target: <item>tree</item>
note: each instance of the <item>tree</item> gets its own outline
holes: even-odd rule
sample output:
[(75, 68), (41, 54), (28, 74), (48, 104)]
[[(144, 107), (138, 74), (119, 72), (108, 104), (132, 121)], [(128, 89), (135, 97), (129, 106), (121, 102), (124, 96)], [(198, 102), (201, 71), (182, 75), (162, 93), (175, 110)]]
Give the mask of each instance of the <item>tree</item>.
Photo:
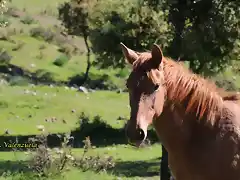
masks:
[(88, 40), (89, 36), (89, 32), (88, 17), (89, 16), (88, 9), (89, 5), (91, 0), (71, 0), (70, 2), (66, 2), (60, 5), (58, 10), (59, 14), (59, 18), (62, 22), (62, 23), (67, 29), (69, 34), (81, 36), (83, 37), (85, 45), (86, 45), (87, 53), (87, 66), (84, 77), (81, 81), (82, 85), (88, 78), (89, 71), (91, 66), (90, 55), (91, 51), (90, 46)]
[(168, 50), (171, 55), (176, 58), (180, 57), (190, 62), (190, 68), (197, 73), (203, 72), (207, 74), (215, 73), (225, 68), (231, 59), (239, 60), (240, 46), (239, 40), (240, 34), (239, 23), (240, 25), (240, 1), (228, 0), (168, 0), (170, 11), (169, 22), (173, 24), (175, 28), (174, 38), (171, 45)]
[(125, 63), (119, 46), (120, 42), (123, 42), (129, 46), (134, 47), (139, 50), (143, 50), (150, 47), (155, 42), (161, 44), (163, 48), (167, 47), (172, 38), (171, 33), (171, 27), (167, 22), (168, 11), (159, 9), (157, 10), (148, 6), (148, 5), (145, 1), (133, 0), (122, 1), (108, 0), (71, 0), (60, 7), (59, 12), (59, 16), (63, 23), (70, 33), (77, 35), (82, 35), (83, 31), (87, 31), (92, 47), (92, 49), (96, 57), (95, 61), (93, 63), (103, 68), (111, 66), (116, 67), (124, 67)]
[(103, 68), (111, 66), (116, 67), (124, 67), (125, 63), (121, 51), (119, 47), (119, 43), (122, 42), (129, 46), (134, 48), (139, 51), (149, 49), (153, 43), (157, 43), (161, 45), (164, 50), (168, 46), (172, 39), (172, 29), (171, 25), (167, 23), (168, 11), (161, 8), (164, 4), (161, 4), (154, 8), (149, 6), (147, 2), (142, 0), (130, 0), (122, 1), (104, 0), (100, 0), (95, 6), (92, 10), (89, 23), (91, 24), (91, 33), (90, 38), (96, 58), (95, 64)]

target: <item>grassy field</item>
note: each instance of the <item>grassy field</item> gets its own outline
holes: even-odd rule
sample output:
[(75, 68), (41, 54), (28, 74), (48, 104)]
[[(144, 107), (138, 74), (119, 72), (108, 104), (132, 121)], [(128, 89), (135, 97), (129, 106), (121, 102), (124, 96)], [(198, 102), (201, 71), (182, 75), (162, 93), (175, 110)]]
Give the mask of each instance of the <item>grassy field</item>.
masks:
[[(115, 91), (100, 90), (87, 93), (79, 92), (76, 87), (66, 86), (77, 77), (81, 77), (84, 73), (87, 65), (85, 55), (85, 47), (81, 37), (62, 36), (59, 29), (63, 29), (57, 19), (57, 5), (65, 1), (59, 0), (46, 2), (25, 0), (21, 1), (13, 0), (10, 4), (11, 10), (6, 17), (10, 22), (8, 27), (0, 29), (0, 47), (4, 50), (11, 56), (10, 65), (1, 64), (2, 71), (1, 76), (0, 96), (1, 122), (0, 132), (1, 136), (19, 136), (38, 135), (42, 133), (38, 128), (39, 125), (44, 126), (46, 132), (50, 134), (55, 133), (68, 133), (79, 127), (79, 119), (82, 112), (86, 114), (91, 121), (95, 116), (100, 116), (102, 121), (108, 126), (113, 129), (120, 129), (125, 125), (125, 120), (117, 120), (121, 117), (126, 119), (129, 115), (128, 96), (126, 93), (117, 93), (116, 90), (124, 88), (124, 82), (125, 78), (128, 73), (128, 69), (113, 69), (103, 70), (96, 67), (92, 67), (90, 73), (91, 87), (107, 89), (108, 86)], [(116, 142), (115, 144), (109, 144), (98, 146), (89, 152), (91, 156), (99, 155), (101, 157), (107, 155), (113, 157), (115, 164), (114, 168), (104, 171), (96, 172), (90, 169), (86, 171), (80, 168), (71, 166), (69, 170), (63, 171), (61, 175), (48, 177), (36, 177), (33, 173), (23, 169), (28, 161), (32, 157), (25, 152), (16, 151), (0, 152), (0, 179), (67, 179), (71, 180), (78, 179), (107, 179), (111, 180), (116, 179), (159, 179), (159, 166), (161, 154), (161, 145), (156, 144), (152, 146), (139, 149), (137, 149), (128, 145)], [(67, 63), (61, 66), (56, 66), (53, 62), (58, 58), (68, 53), (70, 54)], [(71, 150), (75, 158), (83, 155), (84, 148), (74, 148)], [(41, 28), (42, 36), (34, 36), (32, 32), (34, 28)], [(46, 34), (50, 29), (52, 34)], [(74, 49), (78, 53), (71, 53)], [(115, 138), (108, 134), (109, 138)], [(123, 135), (122, 139), (126, 139)], [(81, 141), (84, 139), (77, 139)]]
[[(44, 126), (46, 132), (50, 134), (57, 133), (68, 133), (73, 131), (78, 128), (82, 113), (86, 114), (91, 122), (93, 122), (94, 117), (98, 116), (111, 132), (121, 130), (125, 123), (125, 119), (129, 118), (128, 93), (116, 93), (120, 90), (124, 89), (125, 80), (129, 71), (127, 68), (123, 69), (100, 69), (96, 67), (91, 67), (89, 76), (90, 80), (86, 84), (89, 88), (98, 89), (103, 89), (87, 93), (79, 92), (73, 84), (83, 77), (87, 64), (85, 54), (85, 46), (81, 37), (65, 36), (61, 34), (64, 30), (57, 18), (57, 6), (65, 0), (55, 0), (43, 2), (42, 0), (12, 0), (8, 14), (5, 18), (9, 20), (9, 26), (0, 29), (0, 52), (6, 51), (11, 58), (8, 64), (0, 62), (0, 76), (1, 80), (0, 85), (0, 119), (1, 123), (0, 130), (0, 137), (7, 136), (19, 136), (38, 135), (43, 132), (38, 129), (39, 125)], [(70, 166), (70, 169), (62, 172), (60, 176), (40, 177), (34, 176), (33, 172), (23, 170), (23, 168), (31, 157), (24, 152), (16, 151), (0, 152), (0, 179), (4, 180), (8, 179), (25, 180), (30, 178), (35, 179), (62, 179), (60, 180), (91, 179), (117, 180), (124, 179), (159, 179), (159, 166), (161, 154), (161, 145), (157, 144), (138, 149), (130, 146), (125, 143), (119, 143), (96, 144), (96, 148), (89, 150), (89, 154), (94, 157), (98, 155), (103, 158), (105, 155), (112, 156), (115, 163), (115, 167), (104, 171), (97, 172), (92, 169), (85, 171), (82, 168)], [(240, 76), (233, 73), (230, 67), (216, 78), (226, 79), (235, 83), (236, 87), (240, 88)], [(108, 133), (103, 130), (97, 129), (93, 123), (92, 131), (99, 131), (98, 133), (104, 137), (114, 139), (115, 134)], [(84, 148), (72, 148), (73, 157), (81, 157), (84, 152)], [(64, 63), (60, 66), (53, 64), (58, 59), (63, 59)], [(85, 139), (78, 139), (80, 142)], [(124, 134), (121, 139), (125, 139)], [(90, 57), (93, 59), (94, 55)]]
[[(127, 94), (123, 93), (119, 94), (115, 92), (98, 91), (87, 94), (81, 92), (77, 92), (76, 89), (63, 87), (39, 86), (28, 86), (1, 86), (1, 123), (2, 125), (0, 130), (2, 135), (9, 129), (9, 135), (26, 135), (39, 134), (42, 132), (37, 129), (36, 125), (44, 125), (46, 131), (51, 133), (68, 132), (76, 128), (78, 119), (81, 112), (85, 112), (91, 118), (99, 114), (103, 120), (114, 128), (122, 128), (125, 122), (117, 120), (119, 116), (127, 117), (129, 113), (129, 109), (127, 106)], [(76, 168), (72, 168), (68, 171), (63, 173), (60, 178), (57, 175), (56, 179), (85, 179), (89, 178), (108, 179), (159, 179), (158, 173), (161, 154), (161, 146), (156, 144), (150, 147), (139, 149), (123, 144), (109, 145), (93, 149), (91, 153), (96, 154), (113, 156), (116, 165), (113, 169), (106, 172), (96, 173), (92, 171), (88, 171), (84, 172), (80, 169)], [(26, 161), (29, 157), (23, 152), (0, 152), (0, 171), (11, 172), (10, 175), (2, 175), (1, 179), (19, 179), (28, 177), (27, 172), (20, 173), (17, 171), (20, 167), (17, 166), (19, 162)], [(76, 157), (82, 154), (83, 149), (79, 148), (73, 148), (73, 153)], [(54, 122), (46, 122), (46, 119), (51, 119), (52, 116), (58, 119)], [(64, 119), (66, 123), (61, 122)]]

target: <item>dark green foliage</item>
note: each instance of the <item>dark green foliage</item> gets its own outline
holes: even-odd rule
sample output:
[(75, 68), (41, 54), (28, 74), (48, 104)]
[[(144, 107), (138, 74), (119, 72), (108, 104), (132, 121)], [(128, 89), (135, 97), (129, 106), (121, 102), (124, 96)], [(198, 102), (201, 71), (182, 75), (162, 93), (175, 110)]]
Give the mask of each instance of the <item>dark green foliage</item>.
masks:
[(184, 1), (178, 0), (168, 1), (170, 9), (170, 22), (174, 25), (175, 29), (174, 39), (169, 49), (170, 54), (176, 58), (180, 57), (184, 60), (190, 60), (190, 68), (197, 73), (203, 72), (208, 73), (213, 73), (223, 69), (230, 60), (239, 58), (239, 40), (240, 32), (239, 28), (240, 18), (240, 10), (239, 12), (240, 1), (214, 0), (186, 0)]
[(32, 17), (29, 15), (24, 16), (21, 20), (21, 22), (24, 24), (28, 24), (28, 25), (36, 23), (36, 20)]
[(119, 1), (105, 0), (72, 0), (62, 5), (59, 11), (59, 16), (63, 23), (70, 33), (78, 35), (82, 35), (82, 29), (89, 33), (89, 37), (92, 44), (92, 49), (96, 56), (95, 64), (105, 67), (113, 66), (124, 67), (124, 61), (118, 44), (121, 42), (134, 49), (142, 51), (148, 49), (155, 42), (161, 45), (165, 54), (178, 59), (190, 61), (190, 67), (193, 71), (199, 73), (203, 72), (207, 74), (215, 73), (225, 68), (227, 63), (232, 59), (239, 60), (240, 34), (239, 28), (240, 12), (240, 1), (214, 0), (201, 0), (197, 1), (189, 0), (142, 1), (136, 0)]
[(228, 91), (239, 91), (240, 89), (240, 88), (238, 88), (236, 83), (233, 81), (235, 81), (233, 77), (231, 79), (230, 75), (229, 77), (225, 76), (218, 75), (220, 76), (215, 76), (213, 79), (218, 87), (222, 88)]
[(50, 29), (46, 29), (41, 27), (34, 27), (36, 28), (32, 28), (30, 31), (30, 35), (33, 37), (37, 38), (41, 38), (48, 42), (54, 41), (53, 40), (55, 36), (54, 32)]
[(10, 76), (8, 82), (9, 80), (9, 85), (14, 86), (27, 86), (30, 82), (30, 80), (22, 76), (17, 76), (19, 75), (15, 76)]
[(63, 54), (58, 57), (56, 59), (53, 63), (55, 65), (61, 67), (65, 65), (69, 60), (69, 57), (67, 55)]
[[(92, 45), (92, 49), (96, 56), (95, 64), (105, 67), (113, 66), (116, 67), (123, 67), (125, 64), (119, 45), (120, 42), (123, 42), (129, 46), (141, 50), (148, 48), (155, 42), (159, 44), (164, 48), (168, 45), (172, 38), (171, 33), (171, 27), (166, 21), (168, 13), (168, 10), (159, 10), (157, 11), (147, 5), (146, 3), (135, 0), (121, 1), (104, 0), (96, 1), (81, 1), (73, 0), (61, 6), (59, 10), (59, 15), (64, 25), (68, 28), (69, 32), (77, 35), (81, 35), (82, 29), (86, 29), (89, 33), (89, 37)], [(82, 7), (85, 7), (84, 12)]]

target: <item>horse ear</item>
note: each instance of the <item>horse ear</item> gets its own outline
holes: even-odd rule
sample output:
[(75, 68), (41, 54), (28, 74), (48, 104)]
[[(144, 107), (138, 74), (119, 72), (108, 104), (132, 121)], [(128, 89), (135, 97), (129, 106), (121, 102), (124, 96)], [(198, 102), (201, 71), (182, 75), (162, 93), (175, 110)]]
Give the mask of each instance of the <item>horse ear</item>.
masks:
[(120, 43), (121, 48), (124, 55), (127, 61), (127, 63), (132, 64), (134, 64), (132, 63), (138, 59), (138, 56), (136, 52), (128, 48), (122, 43)]
[(157, 44), (153, 44), (152, 50), (151, 50), (153, 65), (158, 68), (161, 63), (163, 58), (163, 54), (161, 49)]

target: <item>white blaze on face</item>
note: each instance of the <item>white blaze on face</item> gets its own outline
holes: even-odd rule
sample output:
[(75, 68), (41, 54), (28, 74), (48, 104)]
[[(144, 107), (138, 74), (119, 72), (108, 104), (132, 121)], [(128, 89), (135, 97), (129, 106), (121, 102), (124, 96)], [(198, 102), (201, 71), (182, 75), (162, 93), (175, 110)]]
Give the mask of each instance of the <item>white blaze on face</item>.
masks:
[(145, 116), (141, 115), (139, 118), (139, 120), (138, 124), (140, 128), (144, 131), (144, 141), (146, 139), (147, 135), (147, 128), (148, 126)]

